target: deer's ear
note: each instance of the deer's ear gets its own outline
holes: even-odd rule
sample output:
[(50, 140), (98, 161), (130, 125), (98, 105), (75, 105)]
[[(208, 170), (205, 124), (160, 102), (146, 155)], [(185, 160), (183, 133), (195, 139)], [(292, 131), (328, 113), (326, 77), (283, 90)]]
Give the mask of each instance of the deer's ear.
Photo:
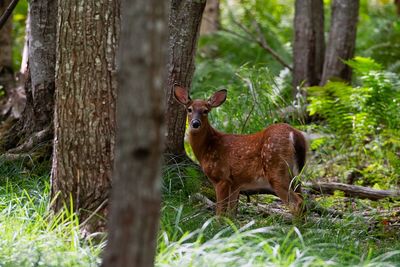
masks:
[(174, 88), (174, 96), (176, 100), (180, 103), (184, 105), (187, 105), (191, 100), (188, 93), (187, 89), (178, 85), (175, 85)]
[(227, 95), (227, 91), (225, 88), (214, 93), (214, 95), (208, 99), (208, 104), (212, 107), (217, 107), (224, 103), (226, 99)]

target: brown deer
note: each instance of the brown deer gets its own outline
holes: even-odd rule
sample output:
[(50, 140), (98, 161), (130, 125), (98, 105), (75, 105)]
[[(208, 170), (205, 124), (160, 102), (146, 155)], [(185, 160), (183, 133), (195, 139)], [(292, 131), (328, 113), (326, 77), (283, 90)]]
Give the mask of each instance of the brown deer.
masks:
[(186, 107), (189, 123), (189, 141), (193, 151), (203, 170), (214, 186), (216, 193), (216, 212), (218, 216), (224, 213), (232, 214), (236, 213), (237, 205), (240, 191), (247, 190), (273, 190), (276, 194), (289, 208), (293, 214), (300, 215), (303, 211), (303, 199), (300, 186), (293, 190), (291, 185), (294, 176), (298, 174), (305, 164), (306, 150), (306, 140), (302, 133), (285, 123), (274, 124), (257, 133), (248, 135), (226, 134), (218, 131), (211, 126), (208, 120), (208, 114), (211, 110), (223, 104), (226, 99), (227, 90), (216, 91), (208, 100), (190, 99), (187, 89), (180, 86), (174, 86), (174, 95), (177, 101)]

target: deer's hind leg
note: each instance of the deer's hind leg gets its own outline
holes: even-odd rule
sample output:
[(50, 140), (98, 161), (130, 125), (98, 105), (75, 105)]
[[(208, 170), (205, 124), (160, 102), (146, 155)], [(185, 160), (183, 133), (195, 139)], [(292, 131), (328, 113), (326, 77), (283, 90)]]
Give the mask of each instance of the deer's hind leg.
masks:
[(268, 172), (268, 179), (272, 187), (278, 196), (289, 208), (292, 214), (297, 215), (301, 215), (303, 212), (303, 197), (298, 193), (293, 190), (291, 184), (291, 178), (289, 170), (287, 164), (282, 164), (273, 169)]

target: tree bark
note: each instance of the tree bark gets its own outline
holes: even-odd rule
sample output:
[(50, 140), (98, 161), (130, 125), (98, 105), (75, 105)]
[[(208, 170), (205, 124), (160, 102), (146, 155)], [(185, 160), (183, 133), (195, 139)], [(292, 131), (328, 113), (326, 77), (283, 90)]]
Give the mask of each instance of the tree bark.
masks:
[(206, 6), (205, 7), (200, 30), (200, 35), (205, 35), (214, 33), (218, 31), (219, 27), (220, 10), (219, 5), (219, 0), (207, 0)]
[[(9, 19), (1, 30), (0, 33), (0, 86), (6, 95), (2, 96), (0, 95), (0, 99), (6, 100), (10, 93), (11, 90), (14, 86), (14, 75), (12, 63), (12, 21), (13, 20)], [(5, 0), (0, 2), (0, 17), (4, 13), (9, 4), (10, 4), (11, 0)]]
[(154, 266), (154, 259), (156, 246), (161, 200), (161, 168), (164, 134), (164, 90), (166, 74), (168, 25), (168, 1), (138, 0), (133, 2), (126, 0), (123, 3), (121, 40), (119, 62), (120, 69), (119, 76), (119, 86), (117, 108), (117, 121), (118, 129), (116, 147), (116, 155), (109, 225), (109, 237), (102, 266)]
[(62, 209), (64, 204), (71, 209), (69, 203), (73, 200), (73, 209), (78, 215), (86, 231), (90, 232), (101, 230), (104, 225), (103, 219), (106, 214), (106, 204), (110, 188), (115, 130), (116, 69), (115, 58), (119, 28), (119, 1), (95, 0), (88, 1), (68, 0), (58, 1), (57, 45), (55, 111), (54, 125), (55, 131), (52, 170), (52, 197), (57, 197), (52, 207), (57, 212)]
[(394, 0), (394, 3), (396, 7), (397, 14), (400, 16), (400, 0)]
[(351, 69), (342, 61), (353, 58), (355, 48), (357, 24), (358, 20), (359, 0), (333, 0), (331, 9), (332, 9), (330, 34), (325, 56), (325, 60), (322, 78), (320, 84), (323, 85), (331, 78), (338, 78), (347, 81), (351, 81)]
[(35, 131), (40, 130), (50, 125), (52, 121), (54, 106), (55, 74), (56, 52), (57, 0), (30, 0), (30, 20), (31, 26), (30, 31), (28, 53), (28, 59), (30, 68), (31, 80), (31, 92), (32, 102), (35, 124)]
[[(25, 86), (26, 101), (24, 110), (20, 118), (5, 136), (4, 140), (3, 149), (8, 150), (13, 149), (19, 146), (24, 146), (25, 141), (32, 135), (47, 128), (52, 126), (52, 120), (54, 107), (55, 73), (56, 47), (57, 0), (47, 0), (43, 1), (37, 0), (32, 0), (29, 4), (29, 26), (27, 26), (28, 40), (28, 67), (26, 73), (20, 76), (22, 79), (26, 79)], [(52, 131), (48, 131), (49, 134), (43, 138), (42, 142), (51, 140), (52, 135)], [(43, 154), (50, 154), (50, 149), (47, 149)], [(19, 94), (16, 90), (13, 94)]]
[(296, 0), (295, 7), (295, 13), (294, 24), (295, 32), (293, 48), (294, 65), (293, 80), (294, 92), (297, 92), (296, 88), (302, 84), (306, 87), (311, 86), (318, 85), (321, 79), (324, 60), (325, 47), (324, 34), (324, 17), (323, 0)]
[(167, 104), (166, 117), (167, 127), (165, 152), (167, 156), (171, 156), (178, 161), (187, 158), (184, 147), (184, 140), (186, 117), (186, 112), (184, 107), (175, 101), (173, 93), (174, 84), (178, 84), (186, 88), (190, 88), (195, 68), (195, 55), (202, 15), (206, 2), (205, 0), (172, 0), (171, 5), (169, 19), (169, 48), (168, 71), (168, 78), (165, 91)]

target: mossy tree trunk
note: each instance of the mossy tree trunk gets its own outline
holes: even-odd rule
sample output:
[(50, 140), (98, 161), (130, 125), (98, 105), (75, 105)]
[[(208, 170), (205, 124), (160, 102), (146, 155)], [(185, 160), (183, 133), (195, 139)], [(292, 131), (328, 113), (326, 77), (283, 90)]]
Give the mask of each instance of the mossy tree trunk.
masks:
[(123, 4), (121, 42), (119, 62), (120, 67), (117, 109), (117, 121), (118, 129), (116, 147), (116, 156), (109, 225), (109, 240), (106, 248), (103, 266), (121, 267), (130, 266), (153, 266), (157, 237), (161, 199), (161, 165), (164, 135), (164, 90), (166, 74), (168, 25), (168, 1), (138, 0), (133, 4), (129, 0), (125, 0)]
[[(70, 0), (58, 1), (58, 8), (56, 78), (55, 116), (54, 121), (55, 134), (51, 180), (52, 184), (51, 192), (52, 197), (57, 197), (52, 208), (57, 212), (61, 210), (65, 203), (68, 207), (71, 199), (73, 203), (73, 209), (78, 215), (81, 222), (85, 222), (85, 229), (89, 232), (101, 230), (105, 222), (102, 218), (106, 215), (107, 208), (106, 204), (111, 186), (111, 175), (113, 163), (113, 154), (115, 130), (116, 70), (115, 57), (119, 28), (119, 1), (95, 0), (86, 1)], [(98, 216), (92, 216), (94, 212)]]
[(206, 4), (206, 0), (172, 0), (171, 3), (169, 19), (169, 48), (168, 71), (168, 77), (167, 84), (165, 89), (167, 105), (166, 116), (167, 127), (165, 152), (167, 157), (171, 157), (175, 158), (171, 162), (181, 161), (187, 158), (184, 147), (184, 140), (186, 117), (186, 112), (183, 106), (176, 102), (173, 95), (173, 90), (174, 84), (178, 84), (187, 88), (191, 87), (192, 80), (195, 68), (195, 56), (201, 21), (204, 8)]

